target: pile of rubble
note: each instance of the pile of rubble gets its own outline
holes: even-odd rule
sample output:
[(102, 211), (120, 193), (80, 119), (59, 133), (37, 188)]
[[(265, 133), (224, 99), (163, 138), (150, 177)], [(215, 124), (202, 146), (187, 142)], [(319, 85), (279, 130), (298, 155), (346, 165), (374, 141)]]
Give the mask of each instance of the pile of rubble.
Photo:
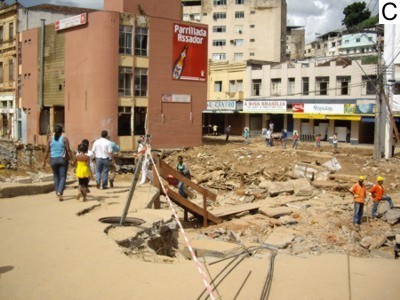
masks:
[[(341, 153), (334, 156), (329, 152), (316, 152), (305, 150), (280, 149), (272, 147), (267, 148), (259, 142), (248, 146), (237, 144), (206, 146), (190, 149), (183, 153), (184, 159), (191, 169), (192, 180), (200, 184), (218, 195), (217, 201), (208, 203), (211, 211), (220, 207), (234, 206), (245, 203), (258, 203), (260, 207), (256, 215), (247, 211), (230, 217), (228, 222), (202, 229), (200, 235), (204, 237), (244, 244), (256, 242), (271, 245), (291, 254), (343, 253), (358, 256), (375, 256), (392, 257), (396, 234), (400, 234), (400, 191), (398, 183), (400, 175), (397, 171), (400, 166), (400, 161), (397, 157), (390, 160), (373, 160), (371, 150), (352, 148), (340, 149)], [(378, 220), (373, 222), (370, 218), (371, 214), (372, 201), (365, 207), (364, 220), (359, 231), (352, 225), (353, 199), (348, 190), (356, 182), (359, 175), (367, 175), (367, 185), (372, 185), (378, 175), (384, 176), (386, 192), (391, 195), (397, 208), (391, 209), (386, 202), (380, 204), (378, 210)], [(172, 155), (166, 159), (173, 167), (180, 152)], [(199, 197), (191, 200), (199, 205), (203, 203)]]

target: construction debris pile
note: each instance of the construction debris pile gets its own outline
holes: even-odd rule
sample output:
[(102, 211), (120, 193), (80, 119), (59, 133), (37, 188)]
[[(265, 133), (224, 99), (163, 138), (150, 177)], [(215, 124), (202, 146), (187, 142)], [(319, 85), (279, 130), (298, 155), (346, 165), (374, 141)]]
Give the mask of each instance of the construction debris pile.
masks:
[[(400, 160), (396, 157), (390, 160), (372, 160), (372, 150), (350, 146), (340, 149), (340, 153), (333, 156), (327, 146), (322, 152), (314, 152), (311, 145), (302, 145), (302, 150), (283, 149), (276, 147), (266, 147), (261, 143), (254, 143), (247, 146), (240, 144), (206, 146), (190, 149), (184, 152), (175, 153), (165, 160), (172, 166), (176, 166), (177, 156), (182, 154), (191, 171), (192, 180), (218, 195), (217, 202), (207, 202), (211, 213), (223, 207), (228, 207), (251, 203), (259, 204), (259, 211), (245, 211), (228, 217), (228, 222), (201, 229), (200, 238), (210, 238), (244, 244), (254, 243), (263, 243), (280, 249), (285, 252), (295, 255), (329, 253), (342, 253), (358, 256), (376, 256), (393, 258), (396, 233), (400, 235), (400, 187), (398, 183), (400, 178)], [(378, 207), (378, 220), (373, 222), (371, 218), (372, 199), (365, 207), (363, 223), (360, 230), (356, 230), (352, 224), (353, 208), (353, 197), (348, 191), (360, 175), (367, 176), (367, 186), (373, 184), (378, 175), (383, 176), (386, 193), (391, 195), (396, 207), (392, 210), (384, 200)], [(201, 206), (202, 198), (198, 197), (190, 200)]]

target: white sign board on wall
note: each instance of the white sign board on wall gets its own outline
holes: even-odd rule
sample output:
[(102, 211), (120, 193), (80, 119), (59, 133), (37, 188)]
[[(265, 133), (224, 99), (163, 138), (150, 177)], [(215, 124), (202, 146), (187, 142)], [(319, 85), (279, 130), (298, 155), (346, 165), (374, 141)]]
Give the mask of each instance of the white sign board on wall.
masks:
[(286, 112), (287, 108), (287, 101), (244, 101), (243, 104), (243, 111), (246, 112), (262, 112), (260, 111), (267, 112)]
[(85, 13), (82, 14), (74, 16), (64, 19), (60, 20), (55, 22), (55, 30), (57, 31), (73, 27), (83, 25), (87, 23), (87, 14)]

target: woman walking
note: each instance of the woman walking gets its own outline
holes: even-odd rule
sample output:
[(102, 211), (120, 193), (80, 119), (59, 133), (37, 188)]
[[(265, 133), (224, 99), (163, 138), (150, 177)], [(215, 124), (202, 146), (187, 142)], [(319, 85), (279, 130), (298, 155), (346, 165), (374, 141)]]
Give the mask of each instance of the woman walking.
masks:
[(62, 135), (63, 129), (61, 125), (56, 125), (54, 129), (54, 134), (52, 138), (48, 142), (43, 164), (43, 167), (45, 167), (47, 159), (50, 153), (50, 164), (53, 171), (53, 176), (55, 191), (59, 201), (63, 201), (63, 194), (65, 187), (69, 161), (72, 157), (72, 153), (70, 148), (68, 139)]

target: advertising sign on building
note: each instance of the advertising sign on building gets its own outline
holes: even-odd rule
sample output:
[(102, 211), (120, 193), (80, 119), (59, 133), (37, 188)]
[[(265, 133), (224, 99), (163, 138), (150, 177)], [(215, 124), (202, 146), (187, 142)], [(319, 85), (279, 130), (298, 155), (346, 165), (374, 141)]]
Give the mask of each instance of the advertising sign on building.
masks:
[(295, 113), (304, 113), (304, 103), (296, 103), (292, 105), (292, 112)]
[(181, 103), (190, 103), (191, 101), (191, 95), (185, 94), (163, 94), (162, 97), (162, 102), (166, 102)]
[(359, 114), (375, 114), (375, 100), (357, 100), (356, 107), (356, 113)]
[(304, 113), (319, 114), (343, 114), (344, 112), (344, 104), (317, 104), (305, 103), (304, 106)]
[(207, 101), (207, 110), (217, 110), (221, 111), (224, 110), (231, 111), (235, 111), (236, 109), (236, 101)]
[(356, 104), (345, 104), (344, 107), (344, 113), (347, 114), (356, 114)]
[(206, 81), (207, 73), (207, 62), (208, 32), (207, 28), (196, 26), (175, 23), (173, 26), (173, 36), (172, 79), (178, 80)]
[(82, 13), (82, 14), (74, 16), (64, 19), (60, 20), (55, 22), (55, 30), (57, 31), (73, 27), (83, 25), (87, 23), (87, 15), (86, 13)]
[(267, 112), (275, 112), (273, 113), (282, 112), (286, 112), (287, 108), (287, 101), (244, 101), (243, 104), (243, 111), (246, 112), (262, 112), (260, 111)]

